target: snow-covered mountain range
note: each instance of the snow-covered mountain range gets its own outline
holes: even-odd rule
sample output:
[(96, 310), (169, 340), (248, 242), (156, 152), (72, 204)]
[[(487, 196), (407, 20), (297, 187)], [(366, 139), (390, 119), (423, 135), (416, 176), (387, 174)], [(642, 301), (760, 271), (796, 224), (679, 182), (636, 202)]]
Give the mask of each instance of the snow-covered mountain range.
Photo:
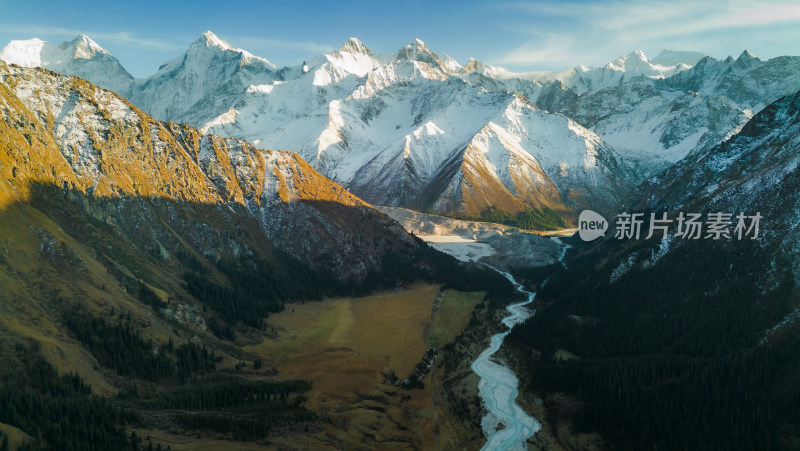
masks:
[(665, 78), (689, 69), (706, 55), (698, 52), (674, 51), (664, 49), (653, 60), (649, 60), (642, 50), (637, 50), (625, 56), (620, 57), (602, 67), (577, 66), (564, 71), (544, 72), (514, 73), (499, 67), (488, 67), (482, 72), (494, 78), (509, 79), (527, 79), (542, 83), (559, 81), (577, 93), (584, 94), (588, 92), (616, 86), (635, 77), (645, 76), (651, 78)]
[(114, 59), (85, 36), (70, 42), (92, 42), (92, 58), (75, 56), (69, 63), (53, 63), (44, 56), (50, 46), (37, 40), (12, 42), (3, 52), (3, 60), (20, 65), (40, 65), (54, 71), (82, 77), (116, 91), (157, 119), (191, 124), (204, 132), (248, 140), (260, 147), (295, 150), (315, 168), (369, 202), (446, 213), (476, 214), (492, 206), (508, 211), (547, 207), (566, 212), (586, 206), (602, 210), (614, 205), (633, 185), (689, 154), (712, 146), (737, 132), (756, 112), (782, 95), (800, 89), (799, 59), (791, 56), (762, 61), (745, 52), (737, 59), (716, 60), (695, 52), (664, 51), (651, 60), (638, 50), (598, 68), (578, 67), (559, 73), (515, 73), (471, 59), (463, 66), (448, 56), (437, 55), (418, 39), (390, 55), (379, 55), (353, 37), (339, 49), (298, 65), (279, 68), (267, 60), (232, 46), (207, 31), (181, 56), (162, 65), (155, 75), (134, 81)]
[(320, 56), (301, 65), (277, 70), (274, 65), (227, 44), (208, 31), (181, 57), (164, 65), (151, 79), (134, 82), (125, 95), (135, 104), (165, 120), (195, 124), (205, 132), (243, 138), (263, 147), (296, 150), (316, 168), (369, 202), (445, 212), (478, 213), (493, 205), (508, 211), (520, 211), (528, 206), (560, 209), (590, 204), (610, 206), (629, 185), (623, 181), (632, 179), (623, 160), (593, 133), (565, 117), (538, 109), (525, 98), (503, 89), (490, 91), (470, 84), (457, 75), (465, 70), (448, 57), (439, 57), (418, 40), (390, 55), (377, 55), (354, 37), (329, 55)]

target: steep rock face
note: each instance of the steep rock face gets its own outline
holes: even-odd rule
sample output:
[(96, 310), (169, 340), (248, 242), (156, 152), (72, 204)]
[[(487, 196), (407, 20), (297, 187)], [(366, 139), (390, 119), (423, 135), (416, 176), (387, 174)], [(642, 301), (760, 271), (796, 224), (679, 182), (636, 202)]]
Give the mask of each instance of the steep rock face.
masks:
[[(335, 266), (343, 279), (361, 280), (370, 268), (379, 267), (387, 252), (409, 253), (415, 249), (415, 242), (397, 224), (315, 171), (294, 153), (259, 149), (243, 141), (202, 134), (192, 127), (156, 121), (114, 94), (76, 78), (60, 76), (41, 70), (8, 67), (0, 66), (2, 84), (3, 144), (1, 188), (5, 204), (30, 198), (38, 186), (54, 186), (69, 196), (96, 199), (85, 207), (90, 215), (115, 226), (124, 237), (157, 253), (168, 255), (172, 244), (188, 239), (201, 253), (240, 252), (238, 244), (223, 235), (234, 235), (240, 227), (255, 235), (245, 242), (258, 248), (258, 236), (314, 267), (331, 269)], [(269, 244), (255, 250), (269, 253)], [(209, 224), (202, 220), (210, 214)], [(242, 224), (259, 224), (256, 228)]]
[(271, 82), (276, 79), (277, 67), (264, 58), (257, 57), (241, 49), (236, 49), (209, 31), (195, 41), (183, 55), (162, 65), (157, 73), (145, 80), (137, 80), (120, 93), (135, 104), (144, 107), (148, 113), (157, 119), (193, 124), (192, 117), (214, 117), (229, 110), (228, 100), (251, 85), (257, 86)]
[(788, 253), (793, 261), (795, 278), (800, 282), (800, 199), (797, 195), (800, 185), (800, 92), (784, 97), (766, 107), (745, 125), (739, 133), (720, 145), (691, 155), (668, 170), (650, 179), (634, 190), (630, 199), (623, 204), (623, 208), (671, 211), (678, 210), (704, 212), (743, 212), (751, 215), (759, 212), (762, 216), (760, 238), (761, 246), (773, 249), (775, 253)]

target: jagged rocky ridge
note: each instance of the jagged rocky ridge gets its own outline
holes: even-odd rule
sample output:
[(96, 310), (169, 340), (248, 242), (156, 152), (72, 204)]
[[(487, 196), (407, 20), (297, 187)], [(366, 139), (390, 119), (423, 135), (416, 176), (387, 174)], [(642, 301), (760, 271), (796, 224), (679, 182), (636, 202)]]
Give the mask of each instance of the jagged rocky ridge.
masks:
[(740, 132), (721, 144), (689, 156), (664, 172), (651, 178), (634, 190), (628, 199), (619, 208), (631, 211), (688, 211), (704, 213), (715, 212), (743, 212), (751, 216), (757, 212), (762, 215), (759, 245), (775, 254), (788, 256), (796, 281), (800, 283), (800, 199), (797, 195), (800, 185), (800, 91), (780, 99), (766, 107), (745, 125)]
[(224, 255), (253, 255), (269, 259), (274, 247), (321, 271), (336, 268), (336, 277), (342, 280), (363, 281), (369, 271), (379, 271), (387, 254), (413, 255), (418, 245), (398, 224), (315, 171), (295, 153), (260, 149), (244, 141), (201, 133), (190, 126), (157, 121), (112, 92), (101, 89), (78, 78), (62, 76), (44, 70), (13, 67), (0, 62), (2, 133), (0, 192), (4, 204), (29, 201), (47, 187), (51, 201), (53, 189), (81, 205), (89, 216), (108, 224), (122, 236), (166, 262), (174, 258), (173, 251), (184, 247), (215, 260)]

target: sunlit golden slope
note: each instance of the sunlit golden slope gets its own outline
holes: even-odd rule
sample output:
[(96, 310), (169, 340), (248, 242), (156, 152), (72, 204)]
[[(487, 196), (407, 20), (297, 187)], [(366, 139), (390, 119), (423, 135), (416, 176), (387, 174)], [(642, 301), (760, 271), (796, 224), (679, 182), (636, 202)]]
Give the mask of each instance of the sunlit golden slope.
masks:
[[(340, 269), (347, 275), (362, 276), (380, 253), (373, 240), (364, 238), (383, 233), (406, 246), (413, 242), (396, 224), (317, 172), (294, 153), (259, 149), (243, 141), (206, 135), (189, 126), (156, 121), (115, 94), (77, 78), (61, 76), (45, 70), (11, 67), (4, 64), (0, 66), (2, 113), (2, 145), (0, 191), (3, 203), (30, 199), (32, 186), (55, 186), (69, 192), (71, 196), (84, 195), (100, 199), (150, 199), (216, 206), (224, 214), (236, 211), (261, 224), (261, 231), (280, 248), (300, 258), (314, 260), (314, 250), (307, 245), (320, 246), (319, 252), (333, 257), (332, 263), (350, 265)], [(85, 207), (94, 218), (113, 224), (128, 238), (136, 238), (135, 231), (122, 226), (127, 218), (117, 218), (118, 204), (100, 201)], [(340, 213), (333, 214), (338, 206), (351, 207), (369, 221), (351, 221)], [(332, 203), (333, 209), (320, 206), (325, 203)], [(359, 230), (362, 224), (370, 231)]]
[[(62, 76), (45, 70), (21, 68), (0, 63), (0, 296), (0, 330), (4, 335), (39, 341), (47, 358), (62, 370), (73, 370), (84, 376), (98, 392), (114, 391), (91, 355), (66, 334), (60, 313), (79, 304), (98, 314), (114, 309), (131, 312), (138, 325), (159, 343), (197, 333), (209, 337), (205, 323), (211, 316), (188, 290), (183, 279), (187, 257), (199, 262), (221, 287), (232, 283), (216, 266), (224, 258), (267, 267), (285, 281), (295, 277), (292, 258), (348, 284), (362, 284), (370, 271), (380, 271), (388, 255), (412, 257), (418, 245), (399, 225), (321, 175), (294, 153), (259, 149), (242, 141), (206, 135), (186, 125), (158, 122), (114, 94), (77, 78)], [(153, 310), (140, 302), (135, 291), (142, 285), (156, 293), (175, 314), (180, 328), (156, 318)]]

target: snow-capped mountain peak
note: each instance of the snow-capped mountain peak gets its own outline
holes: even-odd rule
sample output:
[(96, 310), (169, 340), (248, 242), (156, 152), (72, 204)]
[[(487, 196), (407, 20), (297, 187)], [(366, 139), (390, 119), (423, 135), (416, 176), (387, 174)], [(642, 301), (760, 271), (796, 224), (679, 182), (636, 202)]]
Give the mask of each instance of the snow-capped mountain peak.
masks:
[(355, 75), (358, 77), (363, 77), (369, 72), (378, 67), (383, 63), (382, 58), (365, 45), (355, 37), (351, 37), (338, 49), (321, 58), (317, 58), (312, 62), (314, 66), (328, 66), (317, 69), (323, 71), (327, 76), (321, 73), (317, 76), (326, 79), (324, 84), (328, 84), (327, 75), (333, 80), (339, 80), (349, 75)]
[(737, 60), (746, 59), (753, 59), (761, 61), (759, 59), (749, 51), (745, 49), (740, 55), (737, 59)]
[[(665, 56), (663, 50), (658, 56), (664, 55), (661, 60), (661, 64), (651, 61), (642, 50), (636, 50), (625, 56), (618, 58), (606, 65), (604, 69), (619, 73), (621, 78), (627, 78), (640, 75), (644, 75), (654, 78), (664, 78), (691, 67), (696, 61), (688, 64), (681, 61), (681, 55), (685, 53), (693, 54), (696, 52), (678, 52), (671, 58)], [(690, 62), (693, 58), (690, 57), (686, 59)]]
[[(449, 57), (443, 58), (429, 49), (423, 41), (418, 38), (395, 53), (391, 60), (401, 64), (405, 62), (410, 62), (414, 63), (414, 71), (419, 73), (426, 78), (435, 78), (442, 79), (447, 78), (448, 74), (452, 74), (460, 70), (460, 66), (456, 61)], [(418, 63), (423, 63), (423, 65), (417, 64)]]
[(57, 45), (35, 38), (28, 40), (11, 41), (3, 50), (0, 59), (8, 63), (26, 67), (42, 67), (66, 75), (73, 75), (90, 80), (104, 88), (120, 92), (124, 91), (133, 78), (110, 53), (86, 35), (80, 34), (70, 41), (66, 41)]
[(41, 51), (46, 42), (37, 38), (33, 38), (29, 40), (13, 40), (5, 47), (0, 55), (0, 59), (10, 64), (15, 64), (24, 67), (36, 67), (41, 66)]
[(636, 50), (625, 56), (617, 58), (613, 61), (608, 63), (605, 68), (616, 71), (627, 72), (652, 72), (652, 66), (643, 51), (639, 50)]
[(209, 30), (202, 34), (200, 38), (195, 42), (198, 44), (208, 46), (213, 46), (218, 47), (224, 50), (236, 50), (232, 46)]
[(482, 68), (487, 67), (487, 64), (472, 57), (470, 57), (468, 62), (463, 66), (462, 71), (465, 73), (471, 72), (482, 69)]
[(441, 61), (440, 57), (431, 51), (422, 40), (417, 38), (412, 42), (401, 49), (396, 54), (398, 59), (404, 59), (418, 61), (433, 65), (440, 65)]
[(190, 46), (187, 54), (193, 53), (197, 54), (210, 51), (215, 52), (233, 52), (233, 54), (238, 54), (242, 64), (249, 64), (255, 61), (266, 65), (273, 69), (277, 69), (277, 66), (265, 58), (259, 57), (243, 49), (234, 47), (224, 40), (220, 38), (211, 31), (206, 31), (194, 42)]
[(754, 65), (762, 62), (760, 59), (747, 50), (744, 50), (739, 56), (736, 60), (737, 66), (744, 68), (748, 68)]
[(70, 41), (60, 44), (59, 48), (72, 51), (74, 49), (73, 57), (75, 58), (92, 59), (97, 53), (110, 54), (107, 51), (85, 34), (81, 34)]
[(197, 40), (193, 42), (185, 53), (161, 66), (157, 72), (146, 80), (136, 80), (125, 93), (126, 97), (135, 103), (148, 106), (148, 112), (161, 120), (174, 120), (192, 123), (194, 115), (215, 117), (230, 110), (229, 97), (243, 94), (252, 87), (257, 91), (262, 87), (270, 84), (277, 79), (277, 67), (269, 61), (241, 49), (235, 48), (210, 31), (206, 31)]
[(358, 39), (354, 37), (350, 37), (337, 51), (334, 51), (334, 53), (340, 53), (363, 54), (372, 56), (376, 54)]

